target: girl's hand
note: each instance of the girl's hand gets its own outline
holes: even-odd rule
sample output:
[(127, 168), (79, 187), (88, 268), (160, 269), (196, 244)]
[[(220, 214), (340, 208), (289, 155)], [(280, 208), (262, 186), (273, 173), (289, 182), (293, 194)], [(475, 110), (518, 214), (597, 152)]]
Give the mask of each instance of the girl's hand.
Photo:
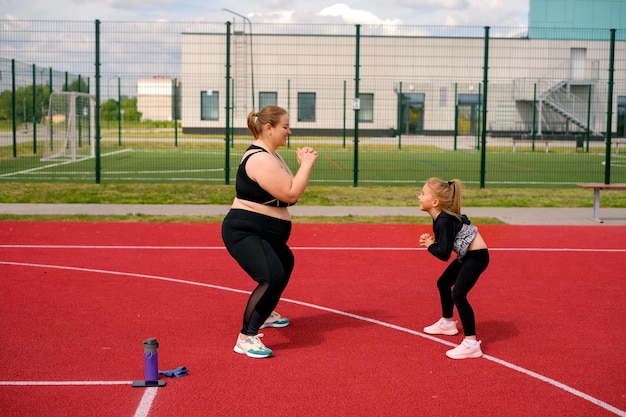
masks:
[(428, 248), (427, 247), (429, 246), (434, 243), (435, 243), (434, 237), (428, 233), (422, 233), (424, 234), (420, 235), (419, 242), (420, 246)]

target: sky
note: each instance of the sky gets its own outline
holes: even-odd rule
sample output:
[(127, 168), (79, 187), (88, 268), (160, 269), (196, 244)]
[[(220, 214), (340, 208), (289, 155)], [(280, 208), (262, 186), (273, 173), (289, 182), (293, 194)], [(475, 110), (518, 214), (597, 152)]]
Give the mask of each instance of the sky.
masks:
[(223, 22), (235, 20), (238, 15), (245, 16), (251, 23), (340, 24), (382, 25), (482, 26), (526, 27), (528, 23), (529, 0), (361, 0), (357, 1), (341, 0), (142, 0), (0, 0), (0, 20), (43, 20), (110, 21), (193, 21)]

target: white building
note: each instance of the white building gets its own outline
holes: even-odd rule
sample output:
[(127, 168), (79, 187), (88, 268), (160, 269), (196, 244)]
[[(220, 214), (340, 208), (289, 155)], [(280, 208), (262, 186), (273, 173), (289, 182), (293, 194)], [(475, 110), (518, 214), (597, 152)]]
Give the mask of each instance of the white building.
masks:
[[(363, 136), (386, 135), (397, 129), (404, 134), (449, 135), (456, 131), (460, 134), (475, 134), (480, 125), (486, 44), (485, 37), (361, 35), (357, 52), (355, 35), (264, 34), (251, 35), (239, 32), (231, 35), (230, 86), (231, 125), (240, 132), (245, 132), (247, 112), (267, 104), (276, 104), (290, 111), (292, 130), (301, 135), (339, 135), (354, 128), (355, 71), (357, 56), (359, 60), (359, 132)], [(523, 32), (515, 36), (490, 36), (488, 50), (487, 131), (493, 134), (523, 134), (532, 131), (534, 119), (536, 132), (562, 134), (585, 132), (589, 128), (591, 134), (598, 136), (606, 130), (607, 88), (610, 43), (606, 40), (529, 39)], [(186, 88), (181, 99), (184, 109), (183, 132), (223, 133), (226, 115), (226, 36), (222, 33), (191, 33), (183, 35), (183, 82)], [(626, 97), (625, 42), (617, 43), (614, 97), (616, 103)], [(609, 38), (607, 30), (602, 32), (605, 39)]]
[(530, 0), (528, 28), (492, 28), (488, 36), (489, 28), (365, 26), (330, 25), (322, 26), (256, 25), (252, 35), (252, 25), (229, 28), (223, 33), (183, 33), (183, 78), (186, 88), (182, 101), (186, 111), (182, 129), (189, 132), (220, 133), (226, 125), (227, 103), (230, 111), (229, 125), (243, 133), (248, 112), (268, 104), (278, 104), (290, 112), (292, 129), (300, 135), (339, 135), (355, 128), (355, 116), (359, 119), (358, 128), (362, 135), (383, 135), (393, 132), (423, 135), (475, 134), (482, 126), (482, 115), (486, 113), (486, 128), (492, 134), (522, 134), (531, 132), (561, 134), (588, 132), (599, 138), (606, 129), (610, 57), (610, 28), (619, 29), (615, 50), (613, 94), (611, 106), (617, 109), (617, 118), (613, 119), (611, 129), (623, 137), (626, 114), (626, 3), (622, 0), (561, 0)]
[(175, 117), (175, 109), (180, 115), (180, 110), (176, 108), (175, 98), (178, 87), (176, 79), (165, 77), (156, 76), (151, 78), (139, 78), (137, 84), (137, 107), (139, 112), (142, 113), (142, 120), (163, 121), (172, 121)]

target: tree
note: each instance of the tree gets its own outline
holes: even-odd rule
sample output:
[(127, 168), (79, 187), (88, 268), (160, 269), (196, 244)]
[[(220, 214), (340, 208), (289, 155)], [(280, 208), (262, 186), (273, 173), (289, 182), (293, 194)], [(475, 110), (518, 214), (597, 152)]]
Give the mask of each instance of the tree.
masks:
[(69, 84), (70, 85), (64, 84), (63, 89), (63, 91), (71, 91), (87, 93), (89, 92), (89, 88), (85, 81), (85, 79), (81, 77), (76, 79)]
[(15, 94), (15, 109), (13, 109), (12, 90), (6, 90), (0, 93), (0, 120), (12, 120), (13, 112), (15, 110), (16, 121), (18, 124), (35, 122), (39, 124), (47, 112), (50, 93), (50, 86), (37, 85), (35, 88), (35, 108), (33, 113), (33, 87), (29, 86), (17, 88)]
[(125, 96), (122, 96), (122, 101), (123, 119), (124, 121), (133, 122), (140, 122), (142, 114), (137, 110), (137, 97), (129, 98)]
[(110, 99), (100, 105), (100, 118), (103, 123), (104, 121), (105, 127), (107, 129), (111, 127), (112, 122), (116, 123), (117, 126), (118, 116), (118, 103), (115, 99)]

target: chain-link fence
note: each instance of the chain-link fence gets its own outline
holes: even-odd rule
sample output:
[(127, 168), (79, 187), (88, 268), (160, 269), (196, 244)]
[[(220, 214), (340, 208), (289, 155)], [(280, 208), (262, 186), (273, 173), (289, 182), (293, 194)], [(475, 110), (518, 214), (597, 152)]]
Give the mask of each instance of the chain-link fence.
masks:
[(226, 22), (84, 22), (0, 21), (0, 181), (161, 182), (167, 181), (231, 183), (241, 155), (252, 140), (246, 126), (247, 113), (273, 103), (289, 110), (292, 135), (281, 153), (295, 170), (296, 162), (291, 148), (307, 144), (321, 152), (311, 183), (356, 185), (414, 185), (432, 176), (455, 177), (479, 186), (512, 186), (573, 185), (579, 182), (626, 182), (626, 32), (613, 30), (462, 27), (255, 24), (244, 18)]

